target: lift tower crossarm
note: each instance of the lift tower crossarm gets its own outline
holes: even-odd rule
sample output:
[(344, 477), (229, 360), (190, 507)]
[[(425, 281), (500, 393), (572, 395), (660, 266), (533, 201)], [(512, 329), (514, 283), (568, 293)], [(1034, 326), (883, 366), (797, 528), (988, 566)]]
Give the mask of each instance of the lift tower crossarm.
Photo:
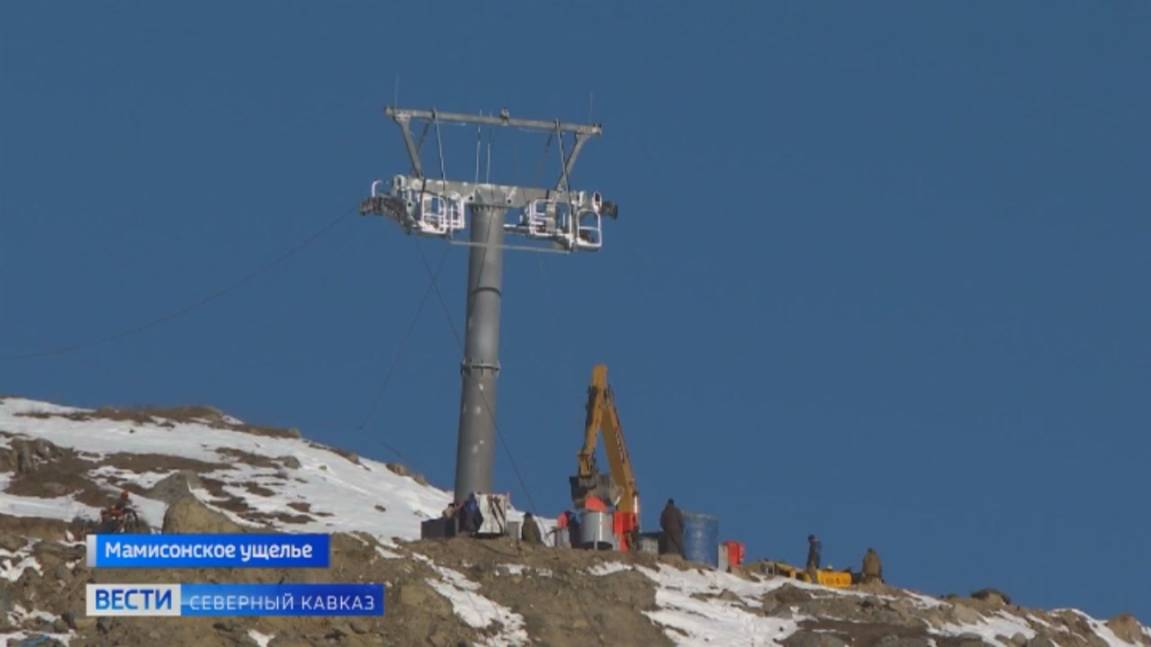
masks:
[(561, 133), (574, 133), (578, 135), (602, 135), (602, 128), (601, 124), (580, 124), (567, 122), (513, 118), (505, 111), (498, 116), (443, 112), (433, 110), (405, 109), (389, 106), (385, 110), (385, 114), (398, 122), (402, 120), (421, 119), (439, 121), (445, 123), (506, 126), (539, 131), (557, 131)]

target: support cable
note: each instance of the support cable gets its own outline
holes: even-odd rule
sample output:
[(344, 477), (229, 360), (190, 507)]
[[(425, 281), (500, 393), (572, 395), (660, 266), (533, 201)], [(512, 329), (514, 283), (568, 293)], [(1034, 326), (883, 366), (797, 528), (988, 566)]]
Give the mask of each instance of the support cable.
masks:
[(0, 361), (28, 359), (62, 355), (85, 350), (106, 344), (148, 331), (158, 326), (183, 317), (225, 296), (278, 266), (316, 242), (348, 217), (348, 213), (343, 213), (282, 253), (231, 282), (199, 299), (188, 303), (181, 307), (141, 323), (101, 337), (37, 351), (0, 355)]
[[(360, 422), (355, 426), (354, 431), (358, 433), (363, 431), (383, 401), (392, 380), (397, 370), (405, 350), (426, 304), (433, 291), (433, 283), (429, 282), (423, 293), (403, 335), (400, 342), (396, 347), (377, 393)], [(436, 267), (433, 280), (437, 280), (444, 266), (450, 248), (445, 247)], [(383, 439), (379, 439), (382, 445), (406, 463), (410, 462), (400, 451)]]

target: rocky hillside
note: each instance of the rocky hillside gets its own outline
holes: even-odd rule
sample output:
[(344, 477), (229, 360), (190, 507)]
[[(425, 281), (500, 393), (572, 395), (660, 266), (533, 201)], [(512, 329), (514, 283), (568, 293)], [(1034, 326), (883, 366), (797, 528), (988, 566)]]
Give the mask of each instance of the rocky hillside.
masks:
[[(12, 645), (531, 645), (786, 645), (791, 646), (882, 645), (894, 647), (1004, 645), (1151, 646), (1151, 632), (1128, 615), (1100, 621), (1074, 610), (1042, 611), (1015, 607), (1006, 596), (988, 591), (971, 598), (940, 599), (884, 586), (839, 591), (768, 576), (753, 564), (737, 573), (721, 573), (672, 559), (530, 547), (514, 541), (417, 541), (419, 522), (443, 509), (450, 495), (398, 466), (376, 462), (310, 442), (292, 431), (249, 425), (207, 407), (157, 410), (81, 410), (14, 398), (0, 399), (0, 636)], [(271, 529), (333, 533), (331, 569), (89, 570), (84, 563), (83, 524), (122, 489), (129, 489), (149, 526), (169, 532), (209, 532)], [(85, 618), (83, 585), (90, 582), (284, 582), (367, 581), (387, 583), (386, 614), (383, 618)]]

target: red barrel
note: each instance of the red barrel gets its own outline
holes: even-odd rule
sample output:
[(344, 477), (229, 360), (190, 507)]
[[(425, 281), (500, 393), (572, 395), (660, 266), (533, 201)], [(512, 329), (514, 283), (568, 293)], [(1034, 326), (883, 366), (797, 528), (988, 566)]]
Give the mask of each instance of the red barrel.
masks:
[(740, 566), (745, 556), (745, 548), (743, 543), (738, 541), (722, 541), (727, 557), (727, 562), (728, 566)]

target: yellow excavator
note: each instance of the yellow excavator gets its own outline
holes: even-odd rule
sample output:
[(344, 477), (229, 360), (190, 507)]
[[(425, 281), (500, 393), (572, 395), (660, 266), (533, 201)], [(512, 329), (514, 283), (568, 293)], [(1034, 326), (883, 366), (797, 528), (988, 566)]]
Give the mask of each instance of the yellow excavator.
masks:
[[(612, 513), (613, 531), (618, 549), (624, 551), (638, 549), (639, 519), (639, 495), (633, 468), (624, 439), (622, 427), (612, 390), (608, 384), (606, 365), (598, 364), (593, 367), (591, 383), (588, 390), (584, 441), (578, 455), (578, 472), (569, 479), (573, 504), (580, 510)], [(601, 474), (596, 463), (596, 452), (598, 437), (602, 430), (604, 438), (604, 448), (611, 474)]]
[[(573, 503), (577, 510), (610, 513), (617, 547), (622, 551), (638, 550), (639, 524), (639, 494), (634, 471), (625, 442), (614, 394), (608, 383), (606, 364), (597, 364), (593, 368), (587, 399), (584, 439), (578, 455), (577, 474), (569, 478)], [(853, 577), (850, 571), (819, 569), (816, 574), (817, 582), (822, 585), (838, 588), (846, 588), (852, 585)], [(765, 573), (811, 582), (809, 574), (803, 570), (782, 562), (768, 561), (760, 565)], [(604, 448), (609, 464), (610, 474), (602, 474), (595, 459), (600, 432), (604, 436)]]

